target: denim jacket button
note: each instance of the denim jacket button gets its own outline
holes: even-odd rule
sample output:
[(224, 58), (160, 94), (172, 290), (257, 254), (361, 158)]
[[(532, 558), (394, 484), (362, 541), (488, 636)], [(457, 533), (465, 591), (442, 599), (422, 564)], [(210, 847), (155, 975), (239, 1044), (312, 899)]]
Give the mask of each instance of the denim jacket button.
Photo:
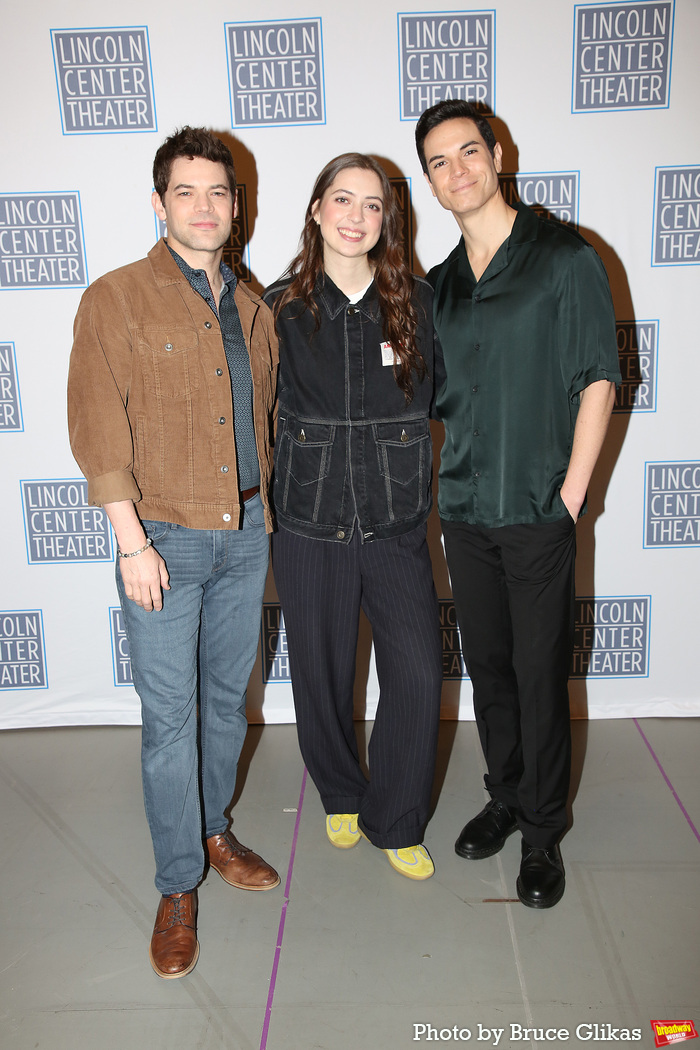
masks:
[(404, 443), (408, 441), (408, 437), (404, 429), (402, 429), (401, 437), (400, 438), (401, 442), (405, 442)]
[(340, 540), (344, 539), (345, 537), (345, 531), (343, 530), (338, 530), (336, 534), (336, 538)]
[(305, 432), (302, 428), (298, 436), (298, 440), (302, 443), (306, 441), (306, 437)]
[(166, 343), (164, 348), (165, 348), (166, 351), (171, 351), (173, 348), (173, 344), (171, 343)]

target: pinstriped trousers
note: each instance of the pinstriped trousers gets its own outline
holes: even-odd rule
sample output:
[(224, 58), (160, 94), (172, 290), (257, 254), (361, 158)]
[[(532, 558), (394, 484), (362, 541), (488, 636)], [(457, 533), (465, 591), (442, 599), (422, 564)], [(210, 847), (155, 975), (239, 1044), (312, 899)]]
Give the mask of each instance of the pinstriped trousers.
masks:
[[(349, 544), (304, 537), (280, 527), (272, 542), (273, 570), (285, 621), (300, 750), (327, 813), (359, 813), (359, 825), (372, 843), (381, 848), (401, 848), (421, 843), (427, 822), (434, 771), (442, 679), (442, 665), (437, 602), (424, 524), (402, 536), (362, 543), (358, 528)], [(380, 697), (369, 747), (369, 783), (361, 770), (353, 721), (353, 691), (360, 608), (371, 623)]]

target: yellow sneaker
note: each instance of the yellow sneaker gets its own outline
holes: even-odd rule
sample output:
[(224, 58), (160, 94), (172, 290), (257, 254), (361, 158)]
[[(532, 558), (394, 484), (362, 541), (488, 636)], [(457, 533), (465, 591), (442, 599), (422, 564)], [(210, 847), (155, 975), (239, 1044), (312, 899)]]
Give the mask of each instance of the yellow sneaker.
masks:
[(398, 872), (411, 879), (418, 880), (426, 880), (434, 874), (434, 864), (426, 848), (422, 845), (397, 849), (388, 849), (384, 850), (392, 867)]
[(329, 814), (326, 818), (326, 830), (328, 838), (335, 847), (342, 849), (349, 849), (356, 845), (360, 838), (360, 832), (357, 824), (358, 814)]

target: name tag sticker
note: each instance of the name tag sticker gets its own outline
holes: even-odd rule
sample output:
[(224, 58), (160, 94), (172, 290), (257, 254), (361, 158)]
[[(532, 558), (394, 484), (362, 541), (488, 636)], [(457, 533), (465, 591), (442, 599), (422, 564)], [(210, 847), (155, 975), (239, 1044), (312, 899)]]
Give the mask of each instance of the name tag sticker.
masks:
[(382, 358), (382, 362), (383, 366), (391, 366), (393, 367), (395, 359), (395, 355), (392, 347), (390, 343), (385, 341), (380, 343)]

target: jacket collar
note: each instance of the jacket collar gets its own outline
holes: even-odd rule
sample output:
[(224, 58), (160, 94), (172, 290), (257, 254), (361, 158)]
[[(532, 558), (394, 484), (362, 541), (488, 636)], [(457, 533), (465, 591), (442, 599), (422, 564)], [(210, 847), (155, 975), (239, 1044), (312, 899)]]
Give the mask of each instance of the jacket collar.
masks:
[(161, 238), (148, 253), (148, 259), (151, 266), (154, 278), (158, 286), (164, 286), (174, 284), (184, 284), (189, 286), (189, 282), (173, 258), (163, 238)]
[[(319, 303), (323, 306), (331, 320), (335, 319), (348, 305), (351, 300), (339, 289), (325, 272), (321, 271), (316, 279), (315, 290), (315, 295)], [(373, 280), (363, 298), (355, 305), (358, 311), (377, 324), (380, 320), (380, 311), (375, 283)]]
[[(191, 285), (173, 258), (163, 238), (161, 238), (148, 253), (148, 258), (157, 285), (164, 286), (175, 284), (181, 284), (191, 289)], [(263, 300), (237, 279), (234, 294), (239, 311), (245, 310), (252, 318)]]

